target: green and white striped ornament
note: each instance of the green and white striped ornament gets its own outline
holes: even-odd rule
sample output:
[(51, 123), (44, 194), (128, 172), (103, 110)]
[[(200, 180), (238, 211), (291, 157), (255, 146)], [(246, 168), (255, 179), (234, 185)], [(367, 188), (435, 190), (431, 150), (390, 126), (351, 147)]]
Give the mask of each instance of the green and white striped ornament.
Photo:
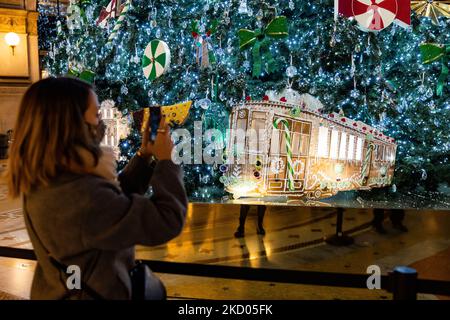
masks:
[(372, 157), (372, 154), (375, 148), (375, 145), (371, 142), (369, 142), (365, 155), (365, 159), (364, 157), (361, 173), (361, 184), (363, 184), (365, 179), (368, 177), (369, 173), (370, 165), (370, 161)]
[(284, 135), (286, 144), (287, 164), (287, 177), (288, 179), (287, 184), (288, 188), (291, 192), (295, 190), (294, 181), (294, 169), (292, 156), (293, 156), (291, 140), (290, 134), (289, 123), (286, 119), (282, 118), (279, 118), (273, 121), (274, 128), (278, 129), (280, 122), (283, 126), (283, 130), (282, 128)]
[(147, 46), (144, 52), (142, 59), (142, 66), (145, 77), (150, 80), (153, 80), (159, 77), (169, 68), (170, 64), (171, 57), (170, 50), (168, 46), (164, 41), (158, 40), (152, 40)]

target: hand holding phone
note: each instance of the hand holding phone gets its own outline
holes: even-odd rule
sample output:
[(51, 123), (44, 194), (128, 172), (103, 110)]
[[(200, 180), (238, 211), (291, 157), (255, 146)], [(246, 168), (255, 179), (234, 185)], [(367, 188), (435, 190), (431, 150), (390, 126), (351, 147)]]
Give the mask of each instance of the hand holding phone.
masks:
[[(142, 138), (141, 154), (142, 154), (146, 157), (155, 156), (159, 160), (170, 160), (173, 147), (173, 143), (171, 139), (170, 128), (166, 122), (165, 117), (159, 113), (159, 122), (155, 122), (155, 118), (158, 118), (158, 113), (155, 109), (155, 117), (151, 112), (149, 118), (145, 125)], [(155, 137), (153, 141), (151, 137)]]
[(149, 108), (150, 110), (150, 119), (149, 117), (150, 125), (150, 136), (149, 138), (151, 142), (155, 141), (157, 135), (157, 131), (160, 125), (162, 115), (161, 112), (161, 107), (159, 106), (154, 106)]

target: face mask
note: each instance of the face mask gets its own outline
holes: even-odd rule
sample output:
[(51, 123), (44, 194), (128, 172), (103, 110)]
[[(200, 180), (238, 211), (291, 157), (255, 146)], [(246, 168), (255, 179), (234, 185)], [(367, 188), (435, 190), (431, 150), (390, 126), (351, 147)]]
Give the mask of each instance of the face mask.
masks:
[(100, 144), (104, 137), (106, 130), (106, 124), (102, 121), (104, 120), (100, 120), (98, 124), (99, 125), (93, 125), (89, 123), (85, 122), (88, 127), (89, 132), (92, 138), (95, 143)]

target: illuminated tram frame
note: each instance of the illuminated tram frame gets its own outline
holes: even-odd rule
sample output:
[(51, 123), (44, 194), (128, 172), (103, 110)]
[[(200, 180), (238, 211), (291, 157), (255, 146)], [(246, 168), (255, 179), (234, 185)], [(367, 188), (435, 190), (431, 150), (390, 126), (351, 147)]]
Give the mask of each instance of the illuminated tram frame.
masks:
[[(309, 199), (319, 199), (334, 195), (339, 191), (368, 189), (389, 186), (392, 182), (395, 166), (395, 158), (397, 146), (394, 140), (375, 129), (361, 122), (352, 120), (336, 113), (324, 115), (320, 111), (309, 107), (304, 104), (299, 106), (281, 102), (267, 101), (244, 102), (234, 108), (230, 116), (230, 135), (226, 149), (228, 165), (225, 174), (225, 189), (236, 198), (245, 197), (276, 196), (305, 197)], [(288, 126), (288, 130), (274, 126), (278, 119)], [(291, 141), (291, 157), (289, 161), (286, 139)], [(289, 162), (293, 169), (291, 183), (289, 179)], [(236, 148), (238, 139), (241, 139), (241, 148)]]

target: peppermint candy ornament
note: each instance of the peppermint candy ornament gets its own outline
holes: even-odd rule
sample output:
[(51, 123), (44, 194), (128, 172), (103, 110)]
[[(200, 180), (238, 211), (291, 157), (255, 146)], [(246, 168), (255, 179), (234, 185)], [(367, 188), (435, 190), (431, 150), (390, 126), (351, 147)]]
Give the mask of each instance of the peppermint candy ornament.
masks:
[(382, 30), (391, 24), (396, 19), (398, 7), (397, 0), (352, 0), (352, 8), (353, 14), (358, 23), (364, 31), (378, 31)]
[(169, 68), (170, 64), (171, 57), (170, 50), (168, 46), (164, 41), (158, 40), (152, 40), (147, 46), (144, 52), (142, 60), (142, 66), (145, 77), (150, 80), (153, 80), (159, 77)]

